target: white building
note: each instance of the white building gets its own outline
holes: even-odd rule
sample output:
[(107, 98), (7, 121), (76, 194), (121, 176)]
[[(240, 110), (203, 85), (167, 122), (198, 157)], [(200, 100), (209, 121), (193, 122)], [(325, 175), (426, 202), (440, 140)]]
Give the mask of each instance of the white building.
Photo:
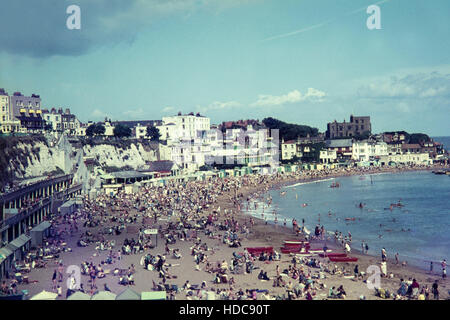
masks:
[(11, 112), (9, 95), (3, 90), (5, 89), (0, 89), (0, 133), (22, 132), (26, 132), (25, 128), (21, 127), (20, 121), (12, 117), (12, 112)]
[(297, 154), (297, 144), (295, 140), (291, 140), (287, 141), (282, 140), (281, 152), (281, 156), (282, 160), (290, 160), (294, 158)]
[(321, 150), (320, 153), (319, 158), (321, 163), (327, 163), (327, 164), (336, 162), (337, 160), (337, 154), (336, 150), (332, 150), (324, 149), (325, 150)]
[(47, 109), (43, 109), (42, 112), (42, 116), (46, 123), (51, 126), (52, 130), (55, 131), (62, 131), (62, 114), (57, 112), (55, 108), (52, 108), (49, 112)]
[[(168, 139), (191, 139), (196, 137), (198, 131), (206, 131), (210, 129), (210, 119), (206, 117), (202, 116), (198, 113), (195, 116), (192, 112), (187, 115), (183, 115), (179, 114), (177, 116), (165, 117), (162, 118), (163, 122), (163, 125), (173, 124), (175, 125), (173, 129), (166, 129), (170, 131)], [(166, 135), (166, 133), (161, 131), (166, 131), (160, 129), (161, 136), (162, 135)]]
[(388, 165), (392, 163), (406, 165), (428, 165), (432, 164), (433, 160), (430, 158), (428, 153), (407, 153), (403, 154), (399, 154), (387, 155), (380, 157), (380, 161), (381, 165)]
[(210, 164), (222, 164), (252, 166), (277, 165), (279, 161), (278, 142), (278, 136), (275, 140), (269, 134), (267, 129), (254, 130), (250, 124), (245, 129), (227, 129), (224, 134), (219, 130), (212, 130), (208, 133), (208, 137), (210, 146), (210, 154), (206, 161)]
[(374, 142), (365, 140), (363, 141), (354, 141), (352, 147), (352, 159), (356, 161), (369, 162), (367, 161), (373, 160), (382, 156), (388, 155), (388, 145), (384, 142), (378, 142), (380, 141)]
[(104, 135), (107, 136), (114, 136), (114, 131), (115, 125), (114, 127), (110, 121), (105, 121), (104, 123), (105, 131)]
[(147, 138), (147, 127), (140, 124), (138, 124), (134, 127), (135, 131), (135, 136), (137, 139), (146, 138)]
[(170, 151), (165, 150), (165, 147), (162, 147), (164, 157), (170, 156), (172, 161), (177, 164), (180, 169), (185, 171), (192, 172), (197, 170), (205, 164), (205, 157), (210, 151), (206, 133), (210, 128), (210, 119), (199, 114), (190, 113), (186, 115), (178, 114), (177, 116), (163, 117), (163, 124), (157, 127), (161, 135), (160, 139), (166, 142)]

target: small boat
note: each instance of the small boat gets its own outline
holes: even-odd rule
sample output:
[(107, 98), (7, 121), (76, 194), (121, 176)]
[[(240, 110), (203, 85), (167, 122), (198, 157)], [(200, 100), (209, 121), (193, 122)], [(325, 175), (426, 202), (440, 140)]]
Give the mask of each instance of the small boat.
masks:
[[(310, 251), (308, 252), (313, 253), (320, 254), (324, 254), (324, 250), (322, 249), (316, 248), (312, 248), (308, 250)], [(332, 250), (331, 249), (327, 249), (326, 253), (327, 252), (328, 253), (329, 251), (331, 255)]]
[(357, 262), (358, 260), (358, 258), (354, 257), (329, 257), (329, 260), (333, 262)]
[(264, 252), (269, 254), (273, 253), (273, 247), (249, 247), (251, 248), (246, 248), (249, 253), (249, 254), (253, 254), (258, 255)]
[(330, 186), (330, 188), (339, 188), (340, 186), (339, 182), (333, 182)]
[(320, 257), (347, 257), (347, 254), (345, 253), (327, 253), (326, 255), (323, 253), (319, 254)]
[(346, 221), (354, 221), (357, 219), (353, 217), (354, 218), (345, 218)]
[(296, 253), (300, 253), (301, 248), (299, 247), (292, 247), (290, 248), (282, 247), (280, 248), (281, 252), (281, 253), (285, 254)]
[(297, 240), (286, 240), (282, 243), (286, 246), (287, 245), (309, 245), (309, 242), (305, 241)]

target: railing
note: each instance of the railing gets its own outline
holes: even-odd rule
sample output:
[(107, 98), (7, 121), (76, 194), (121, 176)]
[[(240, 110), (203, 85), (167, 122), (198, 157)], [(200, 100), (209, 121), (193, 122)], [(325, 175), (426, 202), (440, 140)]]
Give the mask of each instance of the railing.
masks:
[(18, 213), (0, 222), (0, 231), (5, 225), (10, 226), (8, 225), (13, 225), (19, 222), (25, 218), (48, 205), (51, 201), (50, 197), (38, 201), (40, 203), (36, 203), (32, 205), (32, 206), (22, 210)]
[(82, 186), (83, 185), (79, 184), (70, 187), (66, 189), (55, 193), (48, 197), (43, 199), (20, 211), (16, 214), (0, 222), (0, 230), (6, 226), (13, 225), (17, 223), (30, 215), (43, 208), (49, 204), (54, 200), (64, 200), (67, 195), (81, 190)]
[(73, 178), (73, 174), (67, 174), (69, 175), (65, 175), (49, 179), (35, 183), (17, 190), (12, 191), (6, 194), (0, 196), (0, 203), (4, 203), (10, 201), (12, 201), (30, 192), (32, 192), (39, 188), (46, 187), (55, 183), (59, 183), (60, 182), (69, 180)]

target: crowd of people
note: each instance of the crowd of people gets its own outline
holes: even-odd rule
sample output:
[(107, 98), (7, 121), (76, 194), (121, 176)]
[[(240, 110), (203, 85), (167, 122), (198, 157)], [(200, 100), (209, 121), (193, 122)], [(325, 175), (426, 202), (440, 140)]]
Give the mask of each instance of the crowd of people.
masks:
[[(79, 263), (81, 269), (82, 283), (75, 283), (67, 293), (66, 297), (78, 290), (93, 295), (101, 289), (110, 291), (114, 283), (123, 286), (136, 286), (136, 276), (142, 272), (150, 272), (153, 290), (167, 290), (169, 298), (209, 299), (214, 292), (214, 297), (224, 299), (299, 299), (344, 298), (348, 296), (343, 284), (327, 287), (327, 278), (337, 276), (348, 277), (355, 274), (358, 281), (362, 273), (329, 262), (326, 258), (289, 256), (290, 265), (281, 262), (282, 255), (276, 251), (270, 253), (250, 254), (245, 248), (252, 233), (255, 222), (252, 217), (243, 217), (238, 214), (244, 206), (249, 206), (254, 199), (264, 197), (269, 189), (282, 183), (330, 176), (369, 173), (376, 169), (364, 168), (346, 168), (333, 170), (288, 172), (266, 175), (248, 175), (240, 177), (213, 178), (205, 181), (169, 182), (162, 186), (143, 186), (138, 192), (128, 193), (121, 191), (113, 195), (101, 194), (94, 198), (84, 197), (82, 208), (64, 215), (56, 215), (51, 219), (53, 234), (36, 253), (37, 261), (44, 261), (43, 257), (52, 256), (48, 261), (52, 261), (56, 267), (52, 273), (50, 289), (62, 296), (61, 287), (64, 280), (64, 262), (61, 256), (81, 250), (94, 253), (90, 257)], [(193, 271), (204, 274), (204, 281), (196, 286), (188, 281), (182, 287), (173, 283), (184, 276), (175, 270), (177, 265), (186, 263), (187, 259), (193, 259)], [(323, 225), (317, 225), (313, 234), (306, 233), (303, 220), (301, 226), (294, 220), (292, 233), (312, 241), (325, 239), (326, 231)], [(241, 275), (262, 281), (269, 281), (273, 288), (245, 288)], [(399, 290), (399, 296), (419, 296), (414, 280), (406, 289)], [(345, 247), (351, 243), (351, 234), (344, 236), (337, 231), (334, 238)], [(17, 293), (17, 282), (13, 287), (5, 281), (2, 285), (2, 292), (12, 292), (12, 287)], [(231, 253), (218, 261), (215, 255), (225, 247)], [(122, 260), (126, 257), (137, 262), (137, 268), (132, 262), (124, 269)], [(75, 239), (78, 248), (68, 248), (68, 239)], [(189, 243), (189, 252), (182, 252), (180, 244)], [(107, 280), (102, 289), (98, 286), (99, 279)], [(147, 232), (150, 228), (158, 230), (158, 235)], [(83, 286), (83, 282), (88, 284), (87, 290)], [(158, 246), (156, 236), (162, 244)]]

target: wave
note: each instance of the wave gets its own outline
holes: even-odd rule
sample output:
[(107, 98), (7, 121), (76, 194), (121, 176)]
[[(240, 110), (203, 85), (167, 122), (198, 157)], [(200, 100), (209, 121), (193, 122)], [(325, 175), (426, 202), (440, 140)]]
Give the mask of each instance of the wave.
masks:
[(321, 182), (334, 180), (336, 178), (329, 178), (325, 179), (317, 180), (305, 182), (301, 182), (291, 185), (283, 187), (285, 188), (290, 188), (298, 186), (303, 185), (314, 183), (318, 183)]

